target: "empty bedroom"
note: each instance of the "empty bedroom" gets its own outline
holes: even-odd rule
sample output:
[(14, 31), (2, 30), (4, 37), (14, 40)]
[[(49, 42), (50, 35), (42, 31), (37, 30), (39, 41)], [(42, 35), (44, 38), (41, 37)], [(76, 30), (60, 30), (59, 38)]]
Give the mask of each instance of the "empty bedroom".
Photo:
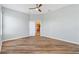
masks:
[(26, 54), (30, 53), (35, 54), (64, 54), (62, 53), (66, 54), (70, 54), (70, 53), (74, 54), (78, 54), (79, 52), (79, 4), (0, 4), (0, 53), (3, 54)]

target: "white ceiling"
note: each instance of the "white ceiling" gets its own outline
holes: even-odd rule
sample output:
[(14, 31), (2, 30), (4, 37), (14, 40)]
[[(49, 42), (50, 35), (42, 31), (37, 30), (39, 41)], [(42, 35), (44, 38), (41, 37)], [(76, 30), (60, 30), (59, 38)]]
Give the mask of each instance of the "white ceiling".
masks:
[[(12, 9), (20, 12), (27, 13), (35, 14), (39, 14), (40, 13), (38, 11), (34, 10), (29, 10), (29, 8), (34, 7), (35, 7), (35, 4), (3, 4), (4, 7)], [(57, 10), (66, 6), (68, 6), (68, 4), (42, 4), (44, 5), (40, 8), (42, 11), (40, 14), (47, 13), (49, 11), (53, 11)]]

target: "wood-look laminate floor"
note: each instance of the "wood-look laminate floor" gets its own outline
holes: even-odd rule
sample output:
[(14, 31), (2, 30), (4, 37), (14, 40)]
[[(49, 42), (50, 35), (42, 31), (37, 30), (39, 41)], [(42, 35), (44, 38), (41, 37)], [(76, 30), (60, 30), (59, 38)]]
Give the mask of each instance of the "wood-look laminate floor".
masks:
[(1, 53), (10, 54), (17, 53), (21, 54), (22, 53), (27, 53), (25, 54), (30, 53), (44, 53), (42, 54), (46, 53), (44, 54), (49, 53), (57, 53), (55, 54), (59, 53), (57, 54), (62, 53), (79, 53), (79, 45), (74, 44), (62, 41), (58, 40), (45, 37), (39, 36), (41, 37), (37, 37), (31, 36), (33, 37), (26, 37), (19, 39), (14, 40), (4, 41), (2, 44), (2, 49)]

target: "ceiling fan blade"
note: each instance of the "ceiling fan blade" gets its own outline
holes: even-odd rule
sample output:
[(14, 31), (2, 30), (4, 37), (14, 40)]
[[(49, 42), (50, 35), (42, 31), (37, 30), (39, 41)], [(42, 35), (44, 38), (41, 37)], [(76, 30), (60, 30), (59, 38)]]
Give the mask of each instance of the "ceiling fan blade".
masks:
[(35, 8), (28, 8), (31, 9), (37, 9)]
[(37, 10), (40, 12), (42, 12), (42, 10), (40, 9)]
[(41, 5), (43, 4), (39, 4), (39, 7), (43, 6)]

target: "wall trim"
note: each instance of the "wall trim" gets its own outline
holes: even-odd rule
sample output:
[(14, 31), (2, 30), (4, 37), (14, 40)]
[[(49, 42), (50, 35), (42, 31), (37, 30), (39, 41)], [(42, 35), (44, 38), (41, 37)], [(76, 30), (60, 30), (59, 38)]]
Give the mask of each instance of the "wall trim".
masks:
[(19, 39), (25, 37), (30, 37), (28, 36), (19, 36), (21, 37), (9, 38), (11, 39), (2, 40), (2, 42), (5, 41), (14, 40)]
[(47, 36), (43, 35), (44, 37), (53, 38), (59, 40), (61, 40), (67, 42), (74, 44), (75, 44), (79, 45), (79, 43), (77, 42), (75, 42), (67, 40), (60, 38), (53, 36), (54, 37), (50, 36)]
[[(79, 45), (79, 43), (77, 42), (70, 41), (62, 39), (63, 38), (58, 38), (54, 36), (53, 37), (51, 36), (47, 36), (43, 35), (44, 37), (53, 38), (59, 40), (65, 41), (70, 43), (77, 44)], [(29, 36), (21, 36), (19, 37), (12, 38), (10, 39), (2, 40), (2, 42), (5, 41), (13, 40), (18, 39), (25, 37), (31, 37)]]
[(2, 42), (5, 41), (12, 40), (19, 39), (25, 37), (32, 37), (30, 36), (19, 36), (21, 37), (9, 38), (11, 39), (2, 40)]

